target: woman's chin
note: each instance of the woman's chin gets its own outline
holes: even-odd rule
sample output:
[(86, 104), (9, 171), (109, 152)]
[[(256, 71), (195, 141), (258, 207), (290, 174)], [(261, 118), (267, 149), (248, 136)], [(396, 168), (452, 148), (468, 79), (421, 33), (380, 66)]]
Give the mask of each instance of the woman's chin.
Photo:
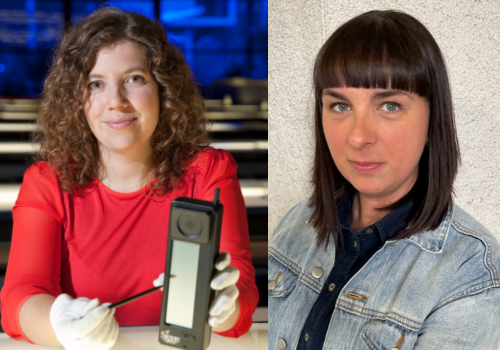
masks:
[(104, 151), (115, 153), (123, 153), (130, 152), (134, 153), (142, 148), (145, 142), (139, 142), (139, 140), (124, 138), (120, 138), (122, 139), (117, 139), (105, 142), (100, 142), (100, 149)]

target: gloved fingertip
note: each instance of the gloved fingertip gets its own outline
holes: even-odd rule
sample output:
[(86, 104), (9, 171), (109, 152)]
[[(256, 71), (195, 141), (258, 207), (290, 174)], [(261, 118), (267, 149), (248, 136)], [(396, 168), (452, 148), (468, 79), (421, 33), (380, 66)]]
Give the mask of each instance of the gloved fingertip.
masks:
[(77, 301), (81, 304), (80, 314), (82, 317), (84, 316), (99, 306), (99, 299), (97, 298), (90, 300), (86, 298), (78, 298), (74, 300)]
[(160, 286), (164, 284), (164, 273), (162, 273), (158, 278), (153, 281), (153, 285), (156, 287)]
[(212, 280), (210, 284), (211, 289), (215, 290), (219, 290), (216, 288), (218, 288), (218, 284), (217, 281), (213, 280)]
[(218, 325), (218, 321), (217, 318), (213, 317), (209, 317), (209, 325), (212, 327), (216, 327)]
[(229, 265), (231, 261), (231, 257), (229, 253), (227, 252), (221, 252), (216, 260), (215, 264), (215, 268), (220, 271), (224, 270)]
[(110, 306), (105, 306), (101, 305), (100, 307), (101, 307), (103, 311), (102, 312), (107, 315), (109, 314), (113, 315), (116, 310), (115, 308), (111, 309), (111, 308), (108, 307)]
[(221, 252), (222, 259), (220, 259), (228, 263), (231, 261), (231, 256), (229, 252), (223, 252), (222, 254)]
[(114, 315), (114, 314), (116, 310), (116, 308), (110, 308), (108, 307), (112, 304), (110, 303), (103, 303), (105, 304), (101, 304), (100, 307), (102, 308), (104, 312), (108, 312), (112, 315)]
[(209, 309), (209, 316), (212, 317), (218, 316), (219, 312), (220, 314), (220, 309), (218, 306), (217, 308), (213, 307), (210, 311)]
[(100, 302), (99, 298), (95, 298), (91, 300), (90, 299), (89, 306), (96, 307), (100, 304)]

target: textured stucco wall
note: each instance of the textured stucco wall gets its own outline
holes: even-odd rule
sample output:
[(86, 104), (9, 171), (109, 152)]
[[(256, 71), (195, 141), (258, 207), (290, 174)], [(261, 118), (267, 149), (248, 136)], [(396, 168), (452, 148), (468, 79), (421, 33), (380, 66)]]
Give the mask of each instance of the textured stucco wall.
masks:
[(458, 134), (462, 157), (462, 164), (455, 186), (456, 202), (471, 214), (500, 239), (500, 35), (500, 0), (443, 0), (425, 1), (403, 0), (382, 1), (352, 0), (270, 0), (269, 5), (269, 234), (273, 231), (279, 221), (295, 203), (308, 198), (311, 189), (309, 184), (312, 153), (313, 118), (312, 65), (318, 50), (331, 33), (341, 24), (358, 14), (375, 9), (394, 9), (406, 12), (420, 20), (434, 36), (444, 54), (451, 82)]

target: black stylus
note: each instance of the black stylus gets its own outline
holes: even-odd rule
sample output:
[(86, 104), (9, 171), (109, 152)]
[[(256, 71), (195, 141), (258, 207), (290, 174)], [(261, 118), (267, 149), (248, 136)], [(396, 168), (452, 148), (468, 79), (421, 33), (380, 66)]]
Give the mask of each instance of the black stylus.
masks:
[[(135, 295), (121, 301), (114, 303), (110, 305), (109, 306), (110, 309), (115, 308), (121, 306), (146, 295), (156, 291), (163, 287), (163, 285), (157, 287), (155, 287)], [(173, 275), (169, 278), (174, 278), (177, 277)]]

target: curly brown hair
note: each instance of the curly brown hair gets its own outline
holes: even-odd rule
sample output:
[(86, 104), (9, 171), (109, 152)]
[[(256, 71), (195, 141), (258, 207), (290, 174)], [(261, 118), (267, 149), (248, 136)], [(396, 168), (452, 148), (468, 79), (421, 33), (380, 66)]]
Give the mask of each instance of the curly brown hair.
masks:
[(88, 76), (95, 63), (98, 52), (119, 42), (130, 41), (139, 44), (144, 51), (149, 62), (149, 69), (159, 86), (160, 102), (160, 112), (158, 124), (151, 138), (152, 160), (156, 181), (150, 186), (154, 194), (163, 195), (176, 187), (190, 161), (208, 144), (207, 122), (204, 116), (204, 104), (189, 67), (180, 51), (168, 41), (165, 30), (159, 22), (154, 22), (142, 15), (113, 8), (108, 7), (99, 9), (68, 30), (56, 49), (54, 58), (43, 88), (43, 101), (38, 111), (37, 129), (34, 134), (34, 141), (40, 142), (40, 149), (34, 158), (35, 162), (46, 161), (58, 177), (60, 187), (66, 192), (71, 194), (76, 189), (89, 184), (95, 179), (100, 168), (100, 157), (98, 143), (87, 122), (83, 108), (85, 102), (88, 97)]

